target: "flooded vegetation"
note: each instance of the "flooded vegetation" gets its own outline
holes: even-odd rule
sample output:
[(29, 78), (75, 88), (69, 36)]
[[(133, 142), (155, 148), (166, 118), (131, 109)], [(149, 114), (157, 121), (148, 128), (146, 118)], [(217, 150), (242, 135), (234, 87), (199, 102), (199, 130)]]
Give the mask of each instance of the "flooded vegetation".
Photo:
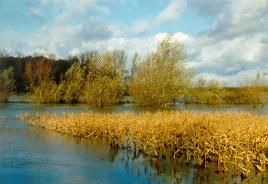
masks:
[(207, 168), (211, 162), (215, 165), (215, 172), (224, 173), (231, 171), (233, 175), (239, 175), (243, 178), (256, 171), (262, 172), (266, 171), (266, 166), (268, 162), (267, 155), (268, 146), (267, 142), (268, 116), (263, 116), (244, 113), (208, 113), (174, 112), (169, 112), (143, 113), (140, 114), (122, 113), (105, 114), (95, 113), (89, 113), (58, 115), (42, 114), (38, 115), (24, 114), (20, 116), (20, 119), (27, 121), (32, 125), (70, 135), (83, 138), (98, 139), (110, 144), (112, 148), (122, 148), (129, 149), (135, 153), (141, 152), (144, 155), (157, 160), (167, 160), (165, 159), (177, 160), (183, 158), (190, 163), (191, 162), (196, 166)]

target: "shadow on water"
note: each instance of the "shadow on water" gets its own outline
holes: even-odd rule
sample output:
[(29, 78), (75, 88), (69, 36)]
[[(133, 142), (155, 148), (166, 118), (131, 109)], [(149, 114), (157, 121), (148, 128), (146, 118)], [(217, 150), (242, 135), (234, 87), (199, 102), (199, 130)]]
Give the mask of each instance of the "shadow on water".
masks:
[[(222, 176), (209, 169), (196, 168), (191, 164), (187, 164), (182, 161), (178, 163), (174, 163), (166, 160), (160, 161), (144, 158), (142, 154), (136, 153), (126, 150), (111, 149), (110, 146), (99, 142), (94, 142), (86, 139), (76, 138), (33, 127), (29, 127), (15, 117), (21, 113), (40, 113), (44, 112), (57, 113), (98, 112), (133, 112), (137, 113), (147, 111), (157, 111), (161, 109), (139, 108), (130, 104), (99, 109), (85, 105), (41, 105), (19, 104), (0, 104), (0, 183), (101, 183), (105, 184), (112, 183), (180, 183), (184, 184), (197, 183), (268, 183), (266, 174), (262, 175), (252, 176), (242, 182), (239, 177), (235, 178), (231, 176)], [(262, 114), (267, 113), (267, 106), (259, 109), (253, 109), (247, 106), (219, 107), (182, 106), (182, 104), (166, 108), (165, 110), (180, 110), (205, 111), (227, 111), (236, 112), (243, 111)]]

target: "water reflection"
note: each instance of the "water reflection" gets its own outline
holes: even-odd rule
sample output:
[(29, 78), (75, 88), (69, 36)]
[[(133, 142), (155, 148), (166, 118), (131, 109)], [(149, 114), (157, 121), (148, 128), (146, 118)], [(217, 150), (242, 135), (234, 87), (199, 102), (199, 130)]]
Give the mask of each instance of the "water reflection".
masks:
[(243, 179), (239, 176), (234, 176), (232, 173), (234, 172), (224, 173), (216, 173), (214, 168), (212, 165), (208, 168), (204, 169), (204, 168), (194, 166), (192, 163), (186, 163), (183, 159), (177, 162), (166, 160), (159, 161), (145, 158), (140, 154), (137, 155), (131, 151), (125, 150), (118, 151), (113, 149), (110, 153), (112, 158), (111, 162), (117, 162), (119, 159), (126, 166), (126, 170), (139, 175), (146, 174), (151, 182), (163, 183), (182, 184), (201, 184), (205, 183), (207, 184), (212, 183), (223, 184), (227, 183), (244, 184), (251, 184), (253, 183), (264, 184), (268, 183), (268, 173), (252, 173), (247, 179)]
[[(84, 104), (42, 104), (40, 105), (16, 103), (8, 104), (0, 104), (0, 120), (7, 115), (11, 115), (17, 113), (21, 113), (25, 112), (32, 113), (45, 113), (45, 112), (61, 114), (62, 113), (68, 113), (91, 112), (98, 112), (102, 113), (103, 112), (107, 113), (122, 112), (133, 112), (135, 113), (146, 112), (169, 111), (182, 110), (198, 112), (246, 112), (260, 114), (268, 114), (268, 104), (264, 105), (259, 105), (255, 106), (249, 105), (191, 105), (187, 105), (180, 103), (172, 105), (165, 107), (154, 107), (156, 108), (148, 107), (139, 107), (134, 104), (125, 104), (114, 106), (100, 108)], [(14, 116), (8, 116), (14, 119)]]

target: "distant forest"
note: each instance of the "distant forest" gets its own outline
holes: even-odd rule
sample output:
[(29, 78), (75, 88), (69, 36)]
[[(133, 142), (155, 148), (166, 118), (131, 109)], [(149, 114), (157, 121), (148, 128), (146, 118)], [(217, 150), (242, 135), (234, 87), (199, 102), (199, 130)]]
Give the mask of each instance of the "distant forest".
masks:
[(26, 65), (30, 63), (33, 65), (40, 62), (48, 63), (54, 67), (52, 77), (55, 81), (59, 82), (60, 80), (60, 76), (66, 72), (75, 61), (71, 59), (70, 60), (58, 59), (58, 60), (45, 57), (46, 56), (32, 56), (20, 57), (6, 56), (0, 58), (0, 73), (9, 68), (13, 68), (14, 72), (15, 86), (15, 92), (19, 93), (23, 93), (29, 91), (29, 89), (27, 86), (27, 81), (25, 77), (25, 69)]

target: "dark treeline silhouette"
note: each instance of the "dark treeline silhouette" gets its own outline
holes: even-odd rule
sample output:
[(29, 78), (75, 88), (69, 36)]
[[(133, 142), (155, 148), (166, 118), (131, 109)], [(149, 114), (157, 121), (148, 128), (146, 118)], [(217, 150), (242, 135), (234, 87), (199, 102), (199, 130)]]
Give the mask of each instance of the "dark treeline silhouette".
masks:
[[(54, 66), (52, 77), (57, 83), (59, 83), (61, 78), (61, 75), (65, 75), (64, 74), (72, 64), (74, 62), (76, 62), (72, 59), (68, 60), (61, 59), (55, 60), (57, 59), (48, 58), (44, 56), (29, 56), (23, 57), (3, 56), (5, 57), (0, 57), (0, 73), (10, 68), (13, 68), (14, 74), (15, 85), (14, 92), (18, 93), (22, 93), (29, 92), (30, 89), (27, 85), (27, 81), (25, 75), (25, 67), (29, 64), (35, 65), (36, 64), (41, 62), (45, 62), (49, 63)], [(32, 70), (36, 70), (35, 66)]]

